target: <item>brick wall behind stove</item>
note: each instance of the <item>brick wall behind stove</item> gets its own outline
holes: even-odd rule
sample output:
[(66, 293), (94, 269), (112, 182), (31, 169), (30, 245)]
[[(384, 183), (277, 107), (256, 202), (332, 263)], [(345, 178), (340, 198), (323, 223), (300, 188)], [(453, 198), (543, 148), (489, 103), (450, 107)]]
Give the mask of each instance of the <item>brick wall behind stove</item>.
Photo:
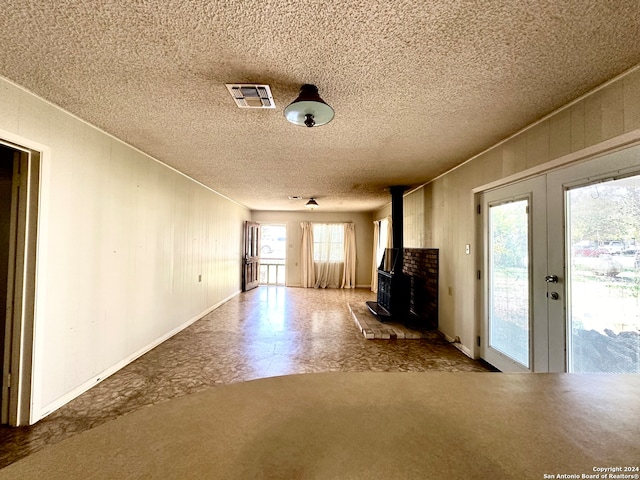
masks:
[(410, 311), (436, 328), (438, 322), (438, 281), (439, 253), (438, 249), (427, 249), (405, 248), (403, 259), (403, 273), (409, 278), (410, 290)]

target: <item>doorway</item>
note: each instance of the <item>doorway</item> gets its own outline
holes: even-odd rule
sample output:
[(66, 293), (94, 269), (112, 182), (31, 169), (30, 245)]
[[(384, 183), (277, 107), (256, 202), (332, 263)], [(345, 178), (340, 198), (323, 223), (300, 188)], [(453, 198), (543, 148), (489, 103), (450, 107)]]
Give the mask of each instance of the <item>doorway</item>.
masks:
[(278, 224), (261, 224), (260, 259), (260, 274), (259, 283), (262, 285), (286, 285), (286, 254), (287, 248), (286, 225)]
[(483, 193), (481, 197), (483, 256), (482, 357), (502, 371), (630, 373), (640, 373), (640, 145), (616, 151), (588, 161)]
[(40, 169), (40, 153), (0, 140), (0, 289), (1, 325), (0, 343), (2, 383), (0, 393), (0, 423), (16, 426), (31, 423), (31, 388), (35, 306), (36, 254)]
[[(2, 407), (2, 423), (6, 424), (8, 420), (8, 413), (6, 409), (8, 405), (8, 363), (5, 357), (10, 357), (10, 351), (5, 341), (8, 322), (6, 318), (9, 271), (9, 255), (11, 235), (12, 189), (13, 180), (14, 150), (0, 143), (0, 372), (2, 372), (2, 388), (0, 392), (0, 403)], [(7, 363), (7, 368), (5, 371), (5, 363)]]

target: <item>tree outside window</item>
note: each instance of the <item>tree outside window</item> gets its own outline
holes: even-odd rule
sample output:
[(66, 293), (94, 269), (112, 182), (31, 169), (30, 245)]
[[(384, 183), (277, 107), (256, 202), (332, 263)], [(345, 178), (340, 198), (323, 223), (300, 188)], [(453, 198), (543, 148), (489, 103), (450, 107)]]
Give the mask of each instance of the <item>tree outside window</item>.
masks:
[(314, 253), (314, 262), (318, 262), (339, 263), (344, 262), (344, 224), (313, 224)]

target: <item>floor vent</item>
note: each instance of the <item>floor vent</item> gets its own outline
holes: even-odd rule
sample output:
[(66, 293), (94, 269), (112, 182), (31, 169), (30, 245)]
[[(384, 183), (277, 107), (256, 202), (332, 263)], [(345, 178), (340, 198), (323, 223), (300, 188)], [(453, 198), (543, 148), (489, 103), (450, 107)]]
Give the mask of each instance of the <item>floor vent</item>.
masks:
[(269, 85), (243, 84), (225, 84), (235, 102), (239, 108), (257, 108), (261, 109), (268, 108), (275, 108), (275, 104)]

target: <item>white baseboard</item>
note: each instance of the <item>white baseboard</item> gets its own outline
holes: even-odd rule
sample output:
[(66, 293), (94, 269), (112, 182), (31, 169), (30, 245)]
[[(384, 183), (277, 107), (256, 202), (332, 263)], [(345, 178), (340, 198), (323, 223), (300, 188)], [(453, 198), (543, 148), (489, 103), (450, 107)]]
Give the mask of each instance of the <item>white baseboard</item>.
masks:
[(40, 408), (38, 415), (30, 417), (32, 424), (40, 420), (82, 394), (154, 348), (191, 325), (233, 298), (242, 292), (238, 291), (200, 313), (156, 340), (147, 345), (121, 361), (100, 373), (54, 401)]
[(448, 342), (459, 350), (467, 356), (473, 359), (473, 353), (469, 348), (464, 345), (460, 343), (455, 341), (456, 340), (443, 332), (441, 330), (440, 332)]

